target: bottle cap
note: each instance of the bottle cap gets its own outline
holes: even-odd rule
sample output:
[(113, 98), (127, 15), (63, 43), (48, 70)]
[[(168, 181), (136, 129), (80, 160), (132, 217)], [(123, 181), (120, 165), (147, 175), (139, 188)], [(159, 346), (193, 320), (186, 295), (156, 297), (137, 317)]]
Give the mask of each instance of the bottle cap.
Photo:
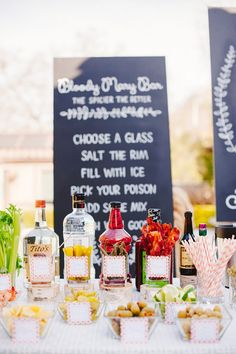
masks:
[(206, 229), (207, 225), (206, 227), (206, 223), (200, 223), (199, 225), (199, 229)]
[(184, 214), (185, 217), (192, 217), (192, 212), (190, 211), (186, 211)]
[(84, 201), (85, 200), (85, 196), (84, 193), (74, 193), (72, 197), (73, 201), (79, 201), (77, 202), (81, 201)]
[(151, 219), (155, 222), (161, 222), (159, 223), (163, 222), (161, 220), (161, 209), (155, 208), (149, 208), (148, 211), (148, 217), (153, 218)]
[(35, 207), (38, 208), (45, 208), (46, 206), (46, 201), (44, 200), (36, 200), (35, 203)]
[(113, 208), (120, 208), (121, 206), (121, 202), (117, 201), (114, 201), (110, 202), (110, 207)]
[(148, 211), (148, 216), (150, 216), (150, 217), (154, 215), (161, 214), (161, 209), (155, 208), (149, 208)]

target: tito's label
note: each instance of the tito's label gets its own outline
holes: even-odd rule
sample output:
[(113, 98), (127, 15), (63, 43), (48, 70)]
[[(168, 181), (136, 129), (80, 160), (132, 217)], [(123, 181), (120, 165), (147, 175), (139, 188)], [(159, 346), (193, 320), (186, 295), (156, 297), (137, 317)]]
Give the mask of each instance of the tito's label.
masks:
[(28, 247), (28, 256), (45, 256), (50, 257), (52, 254), (52, 245), (50, 244), (28, 244), (27, 249)]
[(50, 244), (28, 244), (27, 247), (27, 256), (24, 257), (24, 266), (26, 274), (26, 277), (28, 281), (30, 280), (29, 275), (29, 258), (27, 257), (34, 256), (40, 256), (51, 257), (52, 255), (52, 245)]
[(186, 250), (183, 245), (180, 245), (180, 267), (182, 268), (189, 269), (193, 269), (195, 268), (192, 261), (191, 257), (189, 256)]

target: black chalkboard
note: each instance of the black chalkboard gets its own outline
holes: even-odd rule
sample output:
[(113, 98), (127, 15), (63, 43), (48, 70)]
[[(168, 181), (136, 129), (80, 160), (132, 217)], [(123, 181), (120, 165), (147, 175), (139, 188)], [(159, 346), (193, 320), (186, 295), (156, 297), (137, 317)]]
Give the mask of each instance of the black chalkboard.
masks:
[(209, 10), (210, 43), (211, 55), (212, 87), (214, 137), (215, 182), (216, 192), (217, 221), (236, 221), (236, 139), (235, 135), (236, 131), (236, 40), (236, 15), (225, 10), (213, 8)]
[[(111, 200), (118, 200), (122, 202), (122, 213), (126, 229), (132, 236), (134, 241), (140, 234), (140, 229), (147, 215), (147, 207), (161, 207), (163, 221), (172, 222), (173, 218), (168, 113), (165, 62), (165, 57), (113, 57), (111, 58), (57, 58), (54, 62), (54, 220), (56, 232), (62, 237), (62, 225), (63, 219), (71, 210), (71, 193), (77, 191), (84, 192), (87, 196), (87, 207), (97, 223), (96, 239), (105, 229), (105, 225), (108, 219), (108, 205)], [(100, 254), (96, 244), (95, 251), (95, 265), (98, 271), (100, 262)], [(130, 257), (131, 266), (134, 262), (134, 247)]]

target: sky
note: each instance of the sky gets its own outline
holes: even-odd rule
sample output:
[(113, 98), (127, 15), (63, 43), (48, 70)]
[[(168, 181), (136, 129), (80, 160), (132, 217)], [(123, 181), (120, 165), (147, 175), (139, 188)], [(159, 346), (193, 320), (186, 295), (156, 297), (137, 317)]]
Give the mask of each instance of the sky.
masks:
[[(180, 107), (186, 100), (200, 92), (204, 93), (210, 90), (211, 79), (210, 74), (210, 59), (207, 6), (236, 6), (236, 0), (121, 0), (117, 1), (111, 0), (20, 0), (0, 0), (0, 49), (14, 60), (15, 68), (10, 68), (10, 72), (20, 71), (21, 60), (31, 65), (31, 59), (36, 57), (41, 62), (40, 73), (45, 86), (45, 92), (50, 98), (46, 104), (47, 108), (42, 116), (47, 120), (51, 115), (51, 93), (53, 62), (53, 57), (114, 56), (127, 56), (162, 55), (166, 56), (167, 79), (169, 108), (170, 114)], [(41, 80), (38, 76), (31, 80)]]

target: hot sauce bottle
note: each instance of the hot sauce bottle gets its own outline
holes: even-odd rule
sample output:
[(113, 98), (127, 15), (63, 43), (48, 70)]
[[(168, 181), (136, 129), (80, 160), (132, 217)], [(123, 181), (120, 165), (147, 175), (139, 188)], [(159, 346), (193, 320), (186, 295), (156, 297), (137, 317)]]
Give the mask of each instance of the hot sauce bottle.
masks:
[(130, 250), (131, 246), (132, 237), (124, 229), (122, 217), (120, 207), (121, 209), (121, 202), (110, 202), (110, 212), (108, 226), (106, 230), (100, 235), (99, 239), (100, 247), (102, 254), (102, 270), (100, 278), (100, 283), (101, 287), (118, 287), (125, 286), (127, 282), (131, 282), (129, 271), (128, 254)]

